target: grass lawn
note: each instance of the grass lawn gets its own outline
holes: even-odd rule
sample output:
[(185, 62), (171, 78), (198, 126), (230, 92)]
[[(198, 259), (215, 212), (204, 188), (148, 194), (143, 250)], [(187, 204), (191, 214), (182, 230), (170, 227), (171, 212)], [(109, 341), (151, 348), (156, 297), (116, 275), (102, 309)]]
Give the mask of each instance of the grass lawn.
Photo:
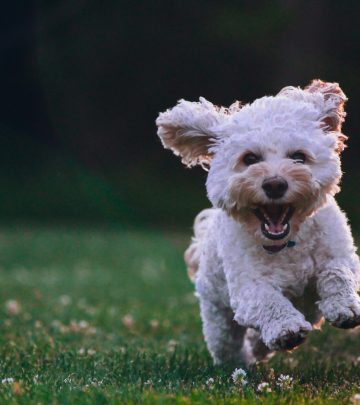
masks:
[[(203, 343), (197, 302), (183, 265), (182, 253), (190, 235), (167, 233), (160, 231), (129, 231), (113, 228), (3, 226), (0, 230), (0, 326), (0, 404), (50, 404), (199, 403), (333, 404), (350, 403), (352, 395), (360, 391), (360, 331), (344, 332), (325, 326), (322, 331), (313, 332), (309, 341), (292, 354), (279, 354), (267, 364), (248, 369), (245, 386), (231, 378), (232, 368), (214, 367)], [(280, 374), (289, 375), (294, 381), (279, 382)], [(270, 384), (260, 392), (257, 386), (263, 382)]]

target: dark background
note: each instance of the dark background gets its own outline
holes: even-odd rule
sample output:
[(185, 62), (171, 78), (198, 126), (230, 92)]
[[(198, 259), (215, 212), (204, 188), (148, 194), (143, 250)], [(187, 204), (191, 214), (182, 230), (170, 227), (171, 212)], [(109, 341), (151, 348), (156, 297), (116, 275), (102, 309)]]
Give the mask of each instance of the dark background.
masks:
[(246, 102), (267, 94), (274, 94), (287, 85), (304, 86), (313, 78), (339, 82), (349, 98), (347, 107), (348, 117), (343, 131), (350, 137), (348, 150), (344, 151), (343, 160), (346, 174), (339, 200), (355, 227), (360, 228), (359, 153), (360, 49), (360, 2), (280, 0), (276, 1), (98, 1), (93, 0), (29, 1), (2, 4), (1, 22), (0, 63), (1, 102), (0, 115), (0, 220), (5, 221), (107, 222), (142, 226), (189, 227), (196, 212), (207, 205), (204, 184), (206, 174), (199, 168), (186, 170), (170, 152), (163, 149), (156, 135), (155, 120), (159, 112), (171, 107), (181, 98), (195, 100), (202, 96), (217, 104), (229, 105), (236, 99)]

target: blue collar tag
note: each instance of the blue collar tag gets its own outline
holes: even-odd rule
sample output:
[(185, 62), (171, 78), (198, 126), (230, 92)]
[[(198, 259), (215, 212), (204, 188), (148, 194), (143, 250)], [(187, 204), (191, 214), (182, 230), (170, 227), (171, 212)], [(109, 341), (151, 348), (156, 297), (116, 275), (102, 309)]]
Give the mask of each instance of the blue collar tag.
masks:
[(296, 244), (296, 242), (294, 241), (289, 240), (287, 244), (287, 247), (290, 248), (294, 247)]

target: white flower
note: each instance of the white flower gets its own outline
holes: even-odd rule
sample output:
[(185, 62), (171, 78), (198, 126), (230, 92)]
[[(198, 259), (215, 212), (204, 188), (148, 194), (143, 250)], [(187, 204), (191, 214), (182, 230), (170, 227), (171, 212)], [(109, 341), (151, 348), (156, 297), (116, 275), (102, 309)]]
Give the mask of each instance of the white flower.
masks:
[(263, 382), (259, 384), (258, 383), (257, 390), (260, 392), (270, 392), (272, 391), (270, 387), (268, 382)]
[(64, 379), (64, 383), (67, 384), (71, 384), (72, 383), (72, 379), (69, 375), (68, 377)]
[(89, 323), (85, 320), (80, 320), (78, 324), (78, 327), (81, 329), (87, 329), (89, 327)]
[(231, 376), (234, 383), (240, 383), (244, 386), (248, 384), (248, 380), (246, 378), (247, 374), (246, 371), (240, 368), (236, 368), (233, 372)]
[(240, 377), (243, 378), (247, 376), (247, 375), (246, 371), (240, 368), (241, 369), (236, 368), (233, 372), (232, 374), (232, 378), (235, 383)]
[(211, 377), (207, 379), (205, 383), (209, 388), (213, 388), (214, 382), (215, 382), (214, 378)]
[(102, 385), (103, 384), (103, 380), (98, 380), (95, 378), (94, 380), (90, 380), (90, 384), (93, 386), (97, 387)]
[(293, 378), (288, 375), (285, 375), (281, 374), (278, 379), (279, 382), (292, 382), (293, 380)]
[(132, 329), (135, 325), (135, 321), (132, 315), (130, 314), (126, 314), (122, 319), (122, 323), (126, 329)]
[(10, 377), (2, 379), (2, 384), (10, 384), (14, 383), (15, 380), (13, 379), (15, 378)]
[(351, 398), (351, 402), (355, 405), (360, 405), (360, 393), (358, 393), (354, 394)]
[(12, 316), (18, 315), (21, 311), (21, 306), (19, 302), (13, 299), (6, 301), (5, 305), (6, 307), (7, 313)]
[(174, 352), (176, 348), (178, 342), (176, 340), (172, 339), (170, 340), (169, 341), (167, 347), (167, 351), (170, 352)]
[(291, 387), (293, 383), (293, 378), (288, 375), (284, 375), (282, 373), (278, 378), (276, 383), (280, 388), (287, 389), (291, 388)]
[(158, 328), (160, 324), (158, 320), (154, 319), (153, 318), (150, 322), (150, 325), (153, 330), (158, 329)]
[(59, 301), (61, 305), (65, 306), (70, 305), (72, 301), (70, 297), (66, 295), (62, 295), (59, 297)]

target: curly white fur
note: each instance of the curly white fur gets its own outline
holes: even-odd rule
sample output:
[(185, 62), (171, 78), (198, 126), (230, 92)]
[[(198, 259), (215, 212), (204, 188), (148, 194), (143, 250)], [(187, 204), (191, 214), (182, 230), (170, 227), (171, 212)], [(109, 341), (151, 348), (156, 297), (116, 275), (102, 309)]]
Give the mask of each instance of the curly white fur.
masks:
[[(215, 363), (242, 361), (249, 363), (268, 358), (274, 350), (291, 349), (303, 341), (308, 333), (323, 317), (335, 326), (346, 328), (360, 325), (360, 300), (357, 292), (360, 286), (360, 264), (346, 218), (334, 199), (341, 176), (339, 152), (343, 150), (346, 138), (340, 131), (345, 115), (343, 108), (346, 97), (337, 84), (315, 80), (305, 89), (287, 87), (274, 97), (264, 97), (241, 108), (237, 102), (227, 109), (217, 107), (204, 99), (197, 103), (182, 101), (174, 108), (161, 114), (157, 120), (159, 135), (165, 147), (173, 150), (189, 166), (196, 164), (208, 165), (207, 193), (214, 207), (199, 214), (195, 223), (195, 238), (185, 254), (190, 276), (195, 278), (196, 290), (199, 297), (204, 336)], [(294, 212), (288, 224), (290, 231), (278, 240), (270, 239), (261, 227), (261, 222), (254, 213), (257, 207), (291, 206)], [(280, 178), (288, 184), (286, 192), (275, 200), (264, 192), (264, 179)], [(256, 154), (260, 159), (249, 166), (243, 162), (247, 153)], [(299, 150), (306, 158), (305, 162), (293, 161), (291, 155)]]

